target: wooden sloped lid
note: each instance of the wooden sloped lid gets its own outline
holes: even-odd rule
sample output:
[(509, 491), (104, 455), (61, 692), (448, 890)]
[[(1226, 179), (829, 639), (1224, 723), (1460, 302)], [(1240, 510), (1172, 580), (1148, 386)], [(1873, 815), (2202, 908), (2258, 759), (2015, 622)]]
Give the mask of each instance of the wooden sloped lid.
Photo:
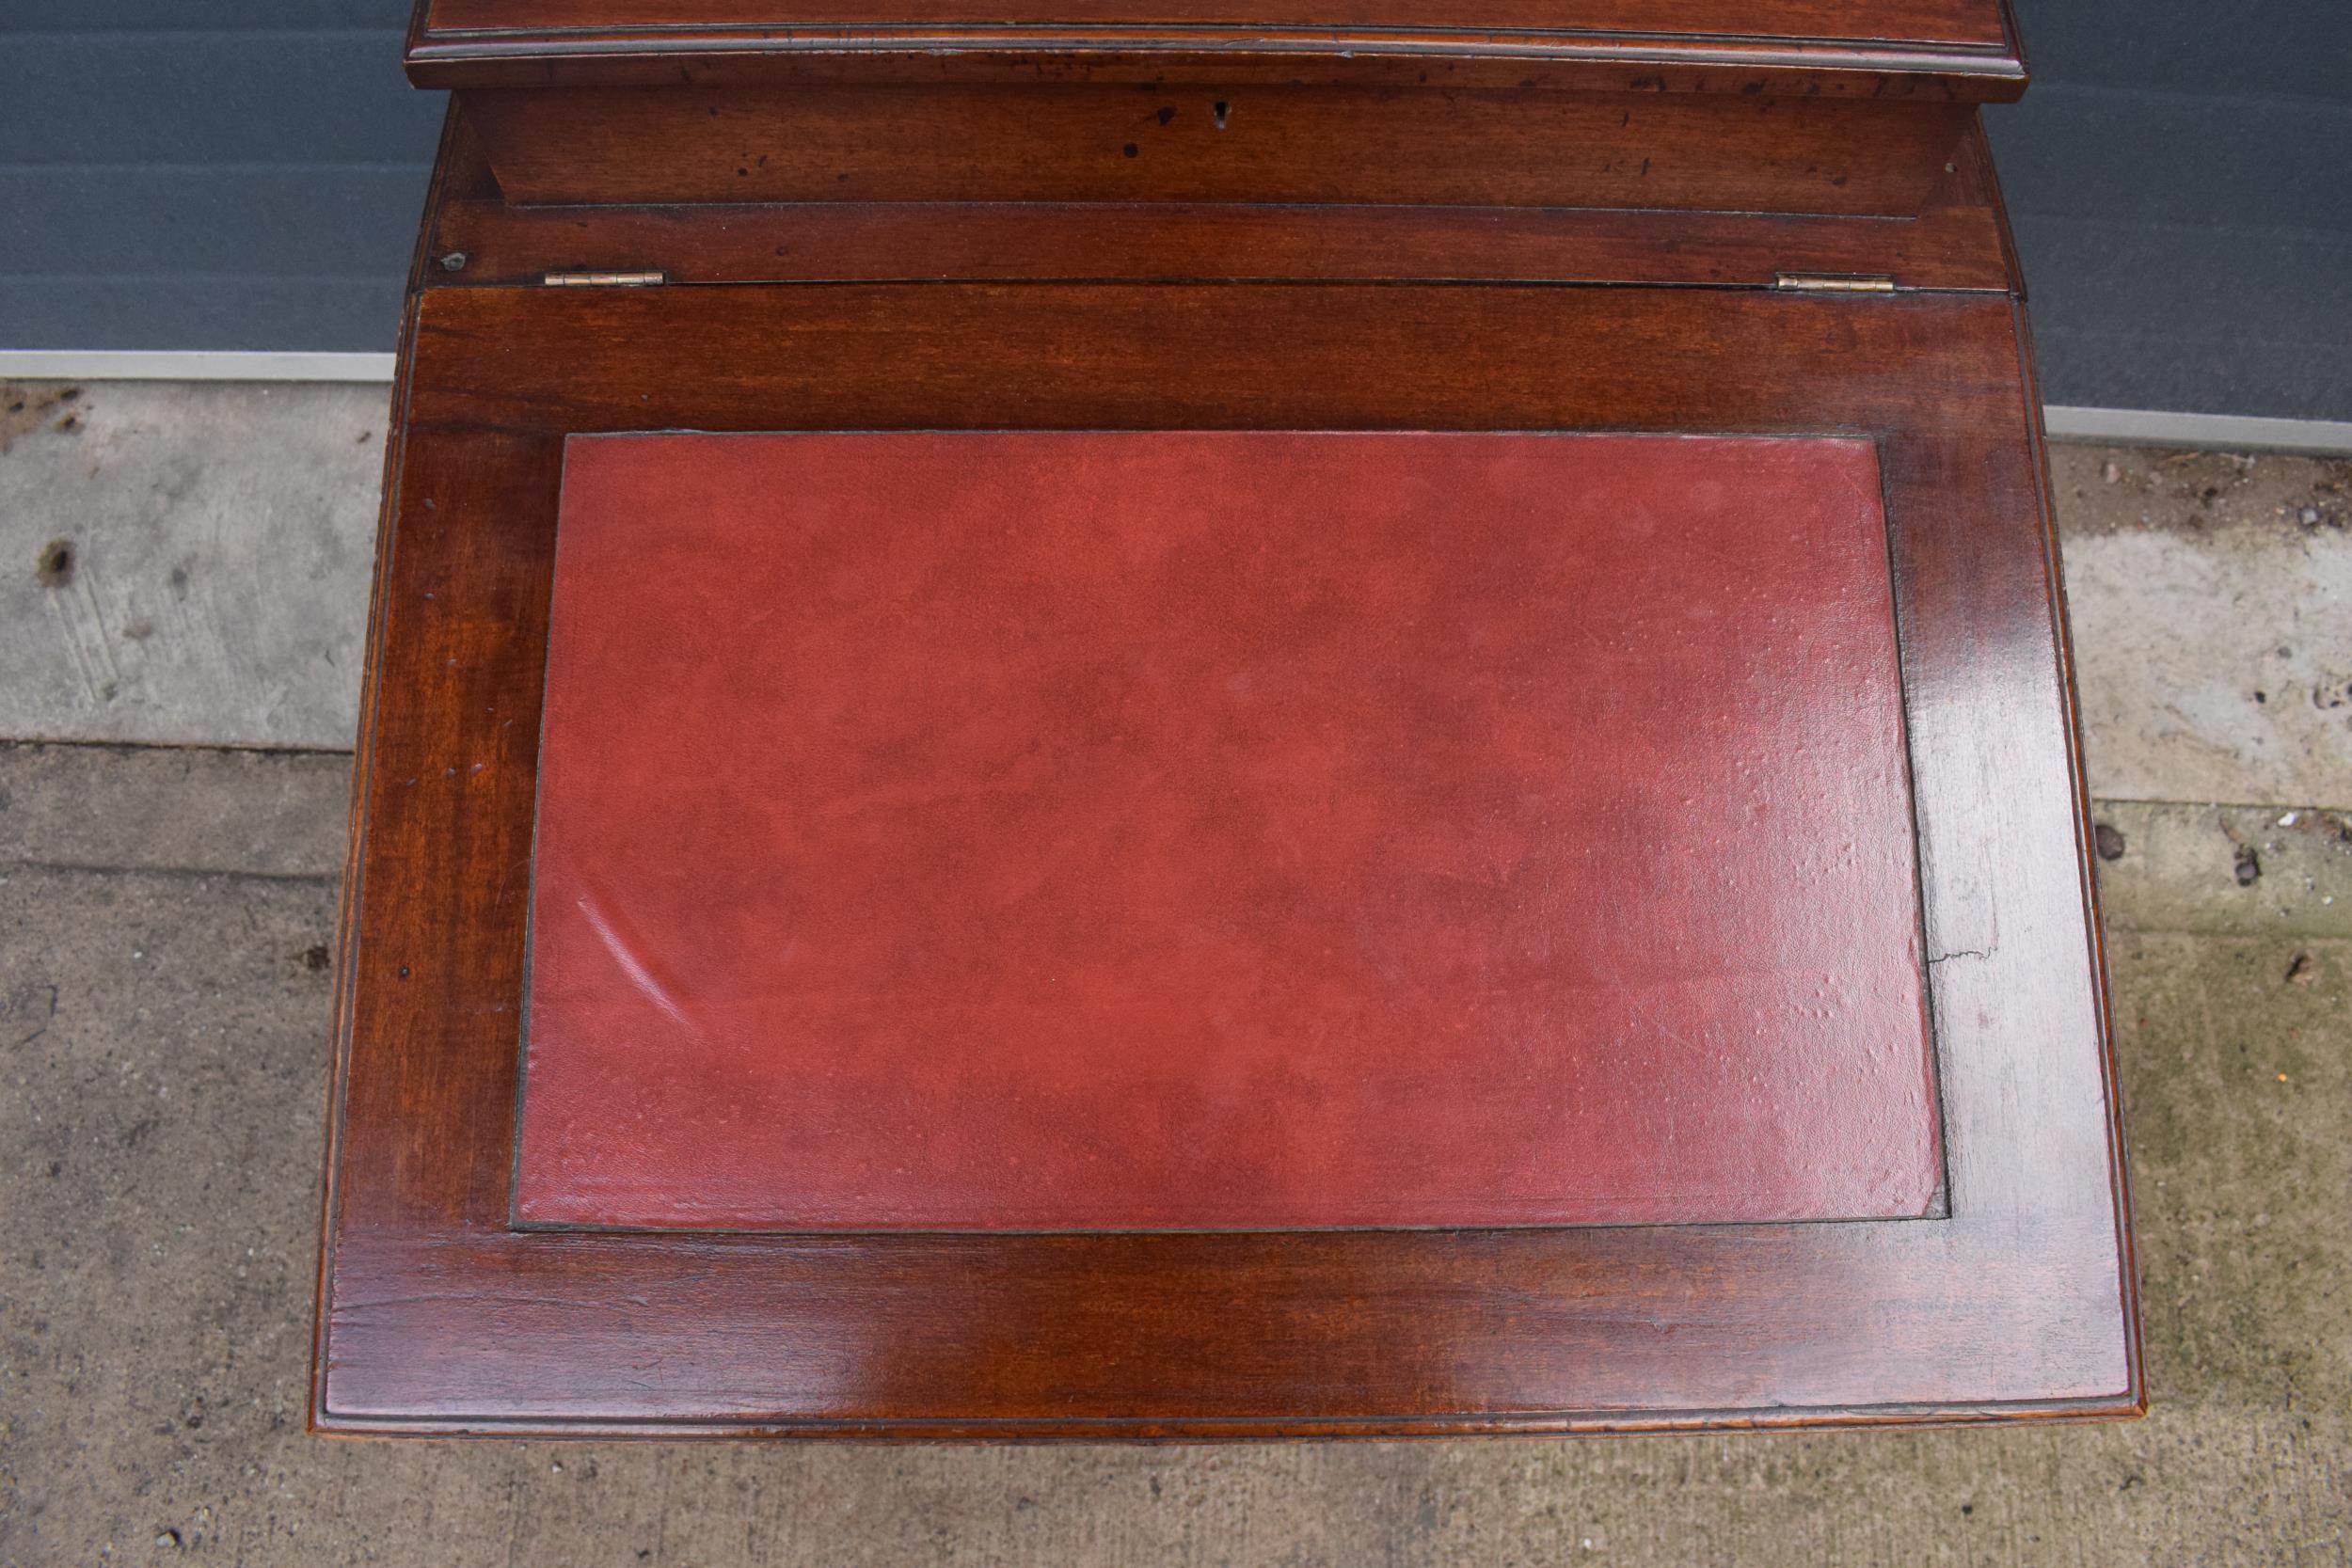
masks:
[(1038, 79), (1040, 71), (1094, 80), (1438, 81), (1460, 85), (1749, 91), (1982, 100), (2016, 97), (2026, 75), (2005, 0), (1049, 0), (1015, 16), (984, 0), (419, 0), (406, 57), (413, 80), (425, 87), (827, 78), (929, 80)]

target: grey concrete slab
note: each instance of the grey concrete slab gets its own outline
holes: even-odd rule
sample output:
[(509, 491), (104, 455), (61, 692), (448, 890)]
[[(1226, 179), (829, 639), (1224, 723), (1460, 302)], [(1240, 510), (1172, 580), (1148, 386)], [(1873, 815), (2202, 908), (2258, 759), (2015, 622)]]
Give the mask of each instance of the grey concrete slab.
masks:
[[(277, 747), (348, 747), (354, 728), (384, 416), (380, 388), (95, 383), (56, 403), (62, 386), (24, 383), (0, 391), (0, 736)], [(2094, 793), (2117, 798), (2352, 805), (2352, 463), (2058, 446), (2054, 464)]]
[(2053, 449), (2053, 477), (2093, 794), (2126, 799), (2352, 805), (2352, 462), (2063, 446)]
[(349, 752), (225, 752), (199, 749), (0, 741), (0, 864), (227, 873), (286, 878), (326, 878), (340, 873), (348, 830)]
[(352, 745), (388, 400), (386, 388), (116, 383), (71, 388), (37, 384), (0, 385), (0, 736), (323, 748)]
[(2108, 800), (2096, 803), (2094, 824), (2104, 911), (2111, 923), (2136, 929), (2335, 938), (2352, 935), (2352, 814), (2313, 808), (2209, 806)]
[[(818, 1563), (2223, 1562), (2345, 1563), (2352, 1520), (2346, 1112), (2352, 1112), (2352, 848), (2345, 806), (2346, 467), (2059, 448), (2056, 467), (2095, 787), (2107, 842), (2103, 868), (2141, 1223), (2153, 1415), (2118, 1429), (1548, 1444), (922, 1449), (326, 1444), (302, 1433), (332, 931), (348, 758), (99, 745), (0, 746), (0, 1564), (207, 1557), (223, 1561)], [(310, 747), (349, 744), (381, 436), (381, 389), (114, 386), (0, 392), (0, 736)]]
[[(335, 860), (328, 847), (242, 859), (224, 823), (332, 821), (342, 786), (325, 766), (272, 771), (246, 755), (188, 752), (169, 758), (32, 748), (0, 754), (0, 1564), (145, 1561), (596, 1564), (2344, 1564), (2352, 1553), (2352, 916), (2327, 822), (2105, 801), (2097, 812), (2124, 841), (2106, 875), (2145, 1285), (2152, 1416), (2131, 1426), (1946, 1433), (1175, 1449), (331, 1443), (302, 1433), (329, 990), (333, 883), (285, 873)], [(9, 823), (121, 823), (154, 807), (160, 776), (188, 802), (107, 864), (103, 832), (89, 829), (70, 870), (23, 862), (47, 836)], [(2250, 901), (2233, 868), (2249, 836), (2265, 863)]]

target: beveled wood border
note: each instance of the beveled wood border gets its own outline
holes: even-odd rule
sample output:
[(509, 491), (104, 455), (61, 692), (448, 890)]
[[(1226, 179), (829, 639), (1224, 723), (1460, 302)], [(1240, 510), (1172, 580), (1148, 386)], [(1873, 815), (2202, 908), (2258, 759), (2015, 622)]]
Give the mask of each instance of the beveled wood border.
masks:
[[(1945, 1421), (2131, 1414), (2142, 1407), (2136, 1310), (2081, 778), (2023, 314), (2006, 295), (1926, 293), (1840, 299), (1728, 290), (1436, 284), (1056, 284), (757, 285), (610, 292), (439, 288), (412, 300), (381, 540), (345, 917), (313, 1425), (324, 1432), (1041, 1438), (1343, 1436)], [(1870, 436), (1879, 443), (1895, 560), (1950, 1195), (1944, 1220), (1529, 1230), (1041, 1236), (517, 1233), (505, 1227), (538, 705), (562, 436), (570, 430), (1001, 428), (1589, 429)]]

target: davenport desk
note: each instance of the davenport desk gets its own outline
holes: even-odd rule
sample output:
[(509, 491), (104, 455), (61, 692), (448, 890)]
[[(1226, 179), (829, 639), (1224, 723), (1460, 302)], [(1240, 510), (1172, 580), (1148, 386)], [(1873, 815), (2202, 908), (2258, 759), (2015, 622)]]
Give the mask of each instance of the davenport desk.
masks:
[(1008, 18), (967, 0), (903, 0), (860, 16), (818, 0), (422, 0), (406, 48), (416, 81), (455, 90), (408, 293), (374, 594), (345, 906), (312, 1422), (327, 1433), (1181, 1438), (1499, 1433), (2128, 1415), (2141, 1406), (2132, 1264), (2077, 736), (2023, 295), (1977, 113), (2026, 84), (2012, 24), (1998, 0), (1080, 0)]

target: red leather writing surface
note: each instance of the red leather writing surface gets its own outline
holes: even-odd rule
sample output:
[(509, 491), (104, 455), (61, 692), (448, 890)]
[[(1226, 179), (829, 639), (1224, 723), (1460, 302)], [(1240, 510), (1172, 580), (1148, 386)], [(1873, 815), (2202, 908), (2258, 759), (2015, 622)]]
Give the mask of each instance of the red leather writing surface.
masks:
[(575, 436), (563, 484), (540, 783), (516, 1214), (523, 1223), (788, 1228), (1192, 1228), (1677, 1222), (1918, 1215), (1939, 1177), (1889, 567), (1873, 450), (1864, 441), (1508, 434), (942, 434)]

